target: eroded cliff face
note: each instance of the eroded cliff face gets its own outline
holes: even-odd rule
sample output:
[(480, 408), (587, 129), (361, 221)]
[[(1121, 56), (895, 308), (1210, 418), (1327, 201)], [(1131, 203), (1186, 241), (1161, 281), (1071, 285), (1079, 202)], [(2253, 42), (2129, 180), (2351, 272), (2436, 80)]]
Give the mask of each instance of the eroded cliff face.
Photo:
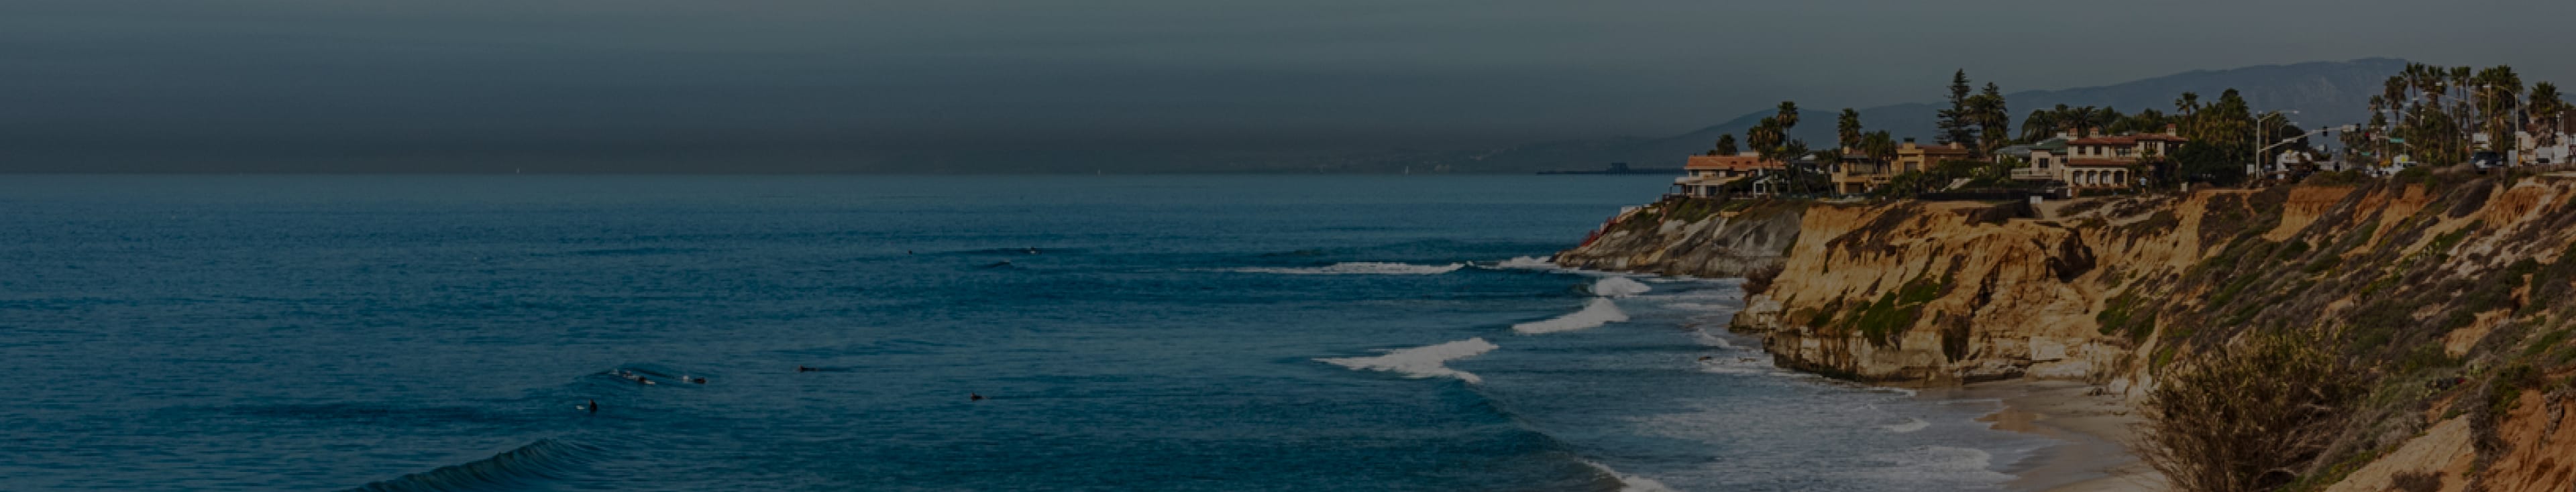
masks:
[[(1726, 276), (1763, 272), (1742, 266), (1777, 260), (1778, 273), (1734, 320), (1738, 329), (1761, 332), (1780, 365), (1850, 379), (1895, 384), (1945, 384), (2017, 377), (2088, 380), (2133, 397), (2146, 397), (2169, 368), (2255, 333), (2316, 333), (2318, 345), (2336, 348), (2377, 388), (2327, 421), (2344, 437), (2296, 475), (2313, 490), (2352, 477), (2345, 488), (2434, 483), (2441, 489), (2566, 490), (2576, 483), (2576, 461), (2563, 454), (2576, 439), (2566, 407), (2576, 396), (2576, 227), (2576, 174), (2484, 175), (2456, 172), (2353, 183), (2078, 201), (2032, 208), (2011, 204), (1908, 202), (1862, 205), (1814, 204), (1760, 221), (1610, 226), (1601, 239), (1559, 257), (1567, 265), (1663, 273)], [(1736, 247), (1751, 237), (1788, 240), (1776, 259), (1745, 250), (1669, 244), (1729, 238)], [(1769, 230), (1790, 215), (1797, 221), (1793, 235)], [(1698, 257), (1674, 252), (1727, 251)]]
[(1816, 207), (1804, 217), (1804, 234), (1770, 288), (1758, 297), (1738, 326), (1767, 332), (1765, 344), (1783, 366), (1866, 381), (1948, 383), (2030, 376), (2085, 379), (2127, 353), (2098, 333), (2091, 312), (2104, 296), (2102, 287), (2085, 280), (2098, 273), (2100, 260), (2084, 229), (2055, 221), (2029, 220), (2023, 206), (1952, 203), (1906, 203), (1871, 207)]
[(1558, 254), (1554, 261), (1563, 266), (1599, 270), (1713, 277), (1748, 277), (1779, 269), (1789, 248), (1802, 234), (1800, 217), (1807, 207), (1799, 204), (1751, 202), (1728, 203), (1702, 199), (1675, 198), (1640, 207), (1611, 220), (1593, 238), (1578, 247)]

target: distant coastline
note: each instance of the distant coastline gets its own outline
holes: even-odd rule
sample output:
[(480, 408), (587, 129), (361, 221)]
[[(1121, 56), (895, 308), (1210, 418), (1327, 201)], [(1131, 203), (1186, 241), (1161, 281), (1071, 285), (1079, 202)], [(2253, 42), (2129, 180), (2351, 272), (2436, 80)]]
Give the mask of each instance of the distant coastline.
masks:
[(1610, 163), (1605, 169), (1591, 170), (1549, 170), (1539, 171), (1535, 174), (1546, 175), (1624, 175), (1655, 174), (1678, 175), (1682, 174), (1686, 171), (1681, 168), (1632, 168), (1625, 162)]

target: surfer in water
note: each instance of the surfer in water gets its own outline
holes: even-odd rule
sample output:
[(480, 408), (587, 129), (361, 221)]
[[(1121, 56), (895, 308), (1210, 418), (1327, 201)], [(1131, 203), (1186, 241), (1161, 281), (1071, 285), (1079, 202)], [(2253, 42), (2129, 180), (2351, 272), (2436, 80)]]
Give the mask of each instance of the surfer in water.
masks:
[(986, 398), (978, 394), (974, 393), (970, 393), (970, 401), (981, 401)]
[(589, 413), (596, 414), (600, 409), (599, 404), (594, 400), (589, 400), (586, 407)]
[(819, 369), (808, 367), (803, 365), (799, 365), (796, 369), (797, 372), (815, 372), (819, 371)]

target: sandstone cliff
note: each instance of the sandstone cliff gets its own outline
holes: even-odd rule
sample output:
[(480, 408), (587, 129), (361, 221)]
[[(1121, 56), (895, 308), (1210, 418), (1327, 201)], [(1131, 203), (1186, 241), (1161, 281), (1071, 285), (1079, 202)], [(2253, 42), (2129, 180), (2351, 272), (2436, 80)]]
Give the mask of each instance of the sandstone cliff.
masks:
[(2426, 487), (2430, 490), (2567, 490), (2576, 483), (2576, 462), (2563, 455), (2576, 438), (2564, 409), (2576, 390), (2576, 203), (2576, 175), (2444, 173), (2254, 190), (2224, 190), (2029, 206), (1931, 202), (1854, 205), (1773, 203), (1742, 207), (1746, 213), (1674, 218), (1671, 211), (1728, 206), (1666, 202), (1613, 221), (1598, 238), (1559, 257), (1568, 266), (1708, 276), (1767, 276), (1734, 326), (1764, 334), (1767, 349), (1784, 366), (1855, 380), (1900, 384), (1943, 384), (2018, 377), (2088, 380), (2141, 399), (2174, 367), (2255, 333), (2300, 333), (2341, 354), (2369, 385), (2367, 395), (2303, 425), (2332, 426), (2337, 439), (2297, 469), (2264, 478), (2292, 488), (2321, 489), (2353, 476), (2346, 488)]

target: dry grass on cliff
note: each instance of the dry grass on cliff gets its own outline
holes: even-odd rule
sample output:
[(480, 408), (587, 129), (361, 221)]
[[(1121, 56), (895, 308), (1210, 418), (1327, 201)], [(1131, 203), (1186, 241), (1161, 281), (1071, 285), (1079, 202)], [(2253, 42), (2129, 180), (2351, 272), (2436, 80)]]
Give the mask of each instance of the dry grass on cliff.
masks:
[(2171, 367), (2143, 406), (2147, 418), (2135, 450), (2180, 490), (2214, 492), (2258, 491), (2281, 487), (2307, 472), (2338, 436), (2350, 404), (2369, 389), (2365, 377), (2314, 332), (2248, 334), (2244, 340)]

